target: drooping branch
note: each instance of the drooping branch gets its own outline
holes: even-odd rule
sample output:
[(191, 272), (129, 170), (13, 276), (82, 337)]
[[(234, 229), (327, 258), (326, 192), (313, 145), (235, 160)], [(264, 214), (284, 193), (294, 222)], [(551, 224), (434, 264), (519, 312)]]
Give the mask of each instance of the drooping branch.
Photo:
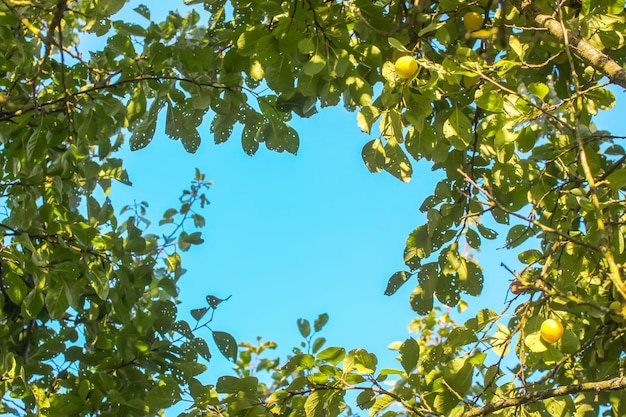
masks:
[(613, 83), (626, 89), (626, 70), (611, 58), (593, 46), (582, 37), (563, 29), (562, 25), (556, 18), (544, 13), (531, 0), (511, 0), (511, 3), (525, 15), (529, 19), (534, 21), (541, 27), (545, 28), (550, 34), (558, 39), (564, 44), (570, 44), (573, 48), (573, 52), (605, 76)]
[(47, 60), (51, 54), (52, 46), (56, 44), (54, 36), (57, 29), (61, 37), (62, 33), (61, 23), (63, 19), (64, 14), (67, 9), (68, 5), (68, 0), (57, 0), (53, 17), (48, 27), (48, 31), (47, 35), (45, 39), (45, 50), (44, 54), (43, 61)]
[(476, 200), (478, 203), (491, 209), (496, 208), (508, 214), (538, 227), (544, 232), (557, 235), (564, 239), (580, 246), (588, 248), (597, 252), (602, 252), (599, 248), (587, 242), (576, 238), (542, 223), (536, 219), (530, 218), (507, 208), (497, 201), (497, 199), (488, 191), (483, 187), (482, 187), (466, 173), (459, 168), (457, 172), (463, 176), (467, 182), (481, 192), (487, 199), (487, 201)]
[(86, 87), (58, 98), (42, 103), (26, 105), (12, 112), (4, 112), (0, 111), (0, 122), (7, 121), (31, 111), (39, 110), (56, 105), (60, 103), (65, 104), (66, 100), (75, 99), (81, 96), (88, 95), (93, 92), (115, 88), (125, 84), (136, 83), (143, 81), (174, 81), (190, 83), (202, 87), (234, 91), (239, 90), (243, 90), (254, 94), (254, 92), (246, 87), (237, 85), (233, 86), (228, 86), (215, 83), (198, 81), (190, 78), (185, 78), (173, 75), (159, 76), (144, 75), (131, 78), (118, 80), (113, 82)]
[(560, 396), (576, 394), (583, 392), (593, 392), (621, 390), (626, 388), (626, 377), (621, 376), (612, 379), (596, 382), (590, 382), (558, 387), (553, 389), (531, 392), (520, 397), (507, 399), (490, 403), (480, 408), (477, 408), (463, 414), (462, 417), (476, 417), (489, 415), (497, 411), (512, 407), (515, 407)]

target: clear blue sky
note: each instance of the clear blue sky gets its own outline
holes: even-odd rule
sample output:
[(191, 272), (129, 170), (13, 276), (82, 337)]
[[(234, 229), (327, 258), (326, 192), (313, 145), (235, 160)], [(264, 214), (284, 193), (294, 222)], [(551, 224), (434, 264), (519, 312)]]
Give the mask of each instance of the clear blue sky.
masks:
[[(124, 151), (122, 155), (134, 187), (115, 186), (111, 196), (116, 206), (144, 200), (150, 202), (149, 217), (155, 221), (149, 230), (156, 233), (158, 220), (165, 209), (177, 206), (177, 198), (192, 178), (196, 166), (215, 182), (208, 194), (211, 205), (202, 213), (208, 221), (203, 233), (206, 243), (182, 255), (188, 272), (181, 280), (180, 311), (185, 314), (191, 309), (205, 306), (205, 295), (233, 296), (217, 310), (212, 328), (230, 332), (239, 341), (254, 341), (257, 336), (276, 341), (283, 355), (300, 342), (295, 320), (302, 317), (312, 319), (325, 312), (331, 316), (324, 333), (329, 345), (340, 345), (349, 348), (364, 347), (376, 353), (388, 365), (394, 354), (386, 349), (388, 343), (408, 337), (407, 325), (414, 316), (408, 304), (412, 283), (408, 283), (393, 297), (382, 295), (389, 276), (404, 267), (402, 260), (405, 239), (412, 229), (425, 222), (419, 206), (435, 185), (437, 177), (426, 162), (416, 166), (413, 181), (406, 185), (386, 173), (370, 174), (360, 158), (361, 147), (370, 139), (356, 125), (355, 114), (332, 108), (306, 120), (295, 120), (292, 124), (300, 134), (301, 146), (297, 156), (273, 153), (261, 148), (256, 156), (250, 157), (243, 153), (237, 133), (227, 144), (213, 145), (207, 121), (200, 129), (203, 142), (196, 155), (187, 154), (180, 143), (167, 139), (161, 123), (154, 140), (147, 148), (136, 152)], [(515, 253), (496, 249), (504, 242), (504, 236), (494, 245), (485, 247), (478, 257), (485, 270), (486, 283), (481, 299), (468, 299), (472, 310), (487, 307), (502, 309), (510, 275), (499, 266), (501, 259), (517, 269)], [(230, 364), (219, 355), (208, 332), (204, 332), (214, 355), (208, 376), (215, 377), (228, 371)], [(598, 126), (626, 135), (625, 129), (612, 120), (624, 113), (624, 105), (597, 120)], [(153, 18), (159, 15), (153, 5)]]

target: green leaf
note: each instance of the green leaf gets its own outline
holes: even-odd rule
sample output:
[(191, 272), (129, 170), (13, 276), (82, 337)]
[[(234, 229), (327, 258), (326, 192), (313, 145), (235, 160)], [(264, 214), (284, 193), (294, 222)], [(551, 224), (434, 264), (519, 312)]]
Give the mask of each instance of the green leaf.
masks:
[(287, 125), (283, 122), (274, 118), (270, 118), (268, 123), (260, 129), (257, 136), (257, 141), (264, 142), (269, 150), (280, 152), (286, 151), (293, 154), (296, 154), (299, 147), (299, 137), (295, 130)]
[(565, 397), (563, 398), (549, 398), (544, 401), (546, 411), (550, 416), (559, 417), (567, 417), (571, 416), (574, 411), (576, 411), (577, 407), (574, 403), (571, 398)]
[(189, 341), (189, 345), (199, 354), (205, 359), (207, 360), (207, 361), (211, 359), (211, 355), (209, 349), (209, 348), (205, 340), (200, 338), (193, 338), (193, 339)]
[(487, 239), (492, 240), (496, 238), (498, 234), (494, 231), (494, 230), (482, 225), (483, 224), (478, 224), (476, 225), (478, 229), (478, 230), (483, 237)]
[(539, 250), (533, 249), (531, 249), (526, 251), (518, 253), (518, 260), (524, 264), (530, 264), (539, 260), (542, 258), (542, 254)]
[(396, 144), (404, 142), (404, 125), (401, 112), (397, 109), (391, 109), (383, 111), (379, 126), (380, 131), (383, 137), (389, 140), (393, 140)]
[(144, 90), (140, 85), (137, 85), (133, 91), (133, 95), (127, 104), (127, 117), (130, 124), (141, 118), (145, 116), (147, 109), (147, 102)]
[(88, 275), (91, 280), (91, 284), (99, 298), (103, 300), (107, 300), (110, 289), (109, 278), (106, 272), (100, 268), (95, 267), (90, 270)]
[(202, 118), (199, 112), (193, 110), (189, 102), (179, 106), (175, 106), (168, 102), (166, 117), (165, 133), (172, 139), (181, 141), (186, 151), (190, 153), (195, 153), (201, 143), (201, 139), (196, 127), (201, 123)]
[(148, 20), (150, 20), (150, 12), (147, 6), (146, 6), (142, 4), (133, 9), (133, 10), (141, 16)]
[(319, 337), (314, 340), (311, 346), (311, 349), (312, 353), (317, 353), (323, 346), (326, 343), (326, 339), (322, 337)]
[(313, 355), (309, 354), (297, 354), (292, 356), (283, 367), (283, 371), (289, 374), (293, 373), (296, 369), (299, 370), (310, 370), (314, 367), (315, 363), (315, 359)]
[(101, 17), (107, 17), (112, 15), (120, 11), (125, 4), (127, 0), (99, 0), (96, 4), (96, 9)]
[(550, 91), (548, 86), (543, 83), (537, 82), (533, 82), (535, 83), (530, 83), (528, 86), (528, 91), (532, 94), (538, 98), (543, 101)]
[[(596, 107), (602, 110), (608, 110), (614, 108), (616, 102), (615, 98), (615, 94), (610, 90), (605, 88), (599, 88), (588, 92), (585, 96), (588, 99), (593, 101)], [(621, 11), (624, 12), (624, 8), (622, 5)], [(622, 41), (623, 44), (623, 38)]]
[(393, 48), (402, 52), (408, 53), (412, 52), (411, 51), (407, 49), (401, 41), (393, 37), (390, 37), (386, 40), (388, 40), (389, 45), (393, 47)]
[(378, 138), (371, 141), (364, 145), (362, 152), (362, 157), (364, 161), (366, 166), (370, 172), (375, 173), (379, 172), (385, 167), (386, 157), (385, 149), (382, 144), (382, 141)]
[(49, 314), (53, 318), (59, 318), (64, 316), (66, 312), (69, 307), (69, 304), (65, 290), (62, 285), (56, 285), (56, 286), (49, 288), (45, 296), (45, 304)]
[(419, 285), (411, 292), (410, 300), (411, 308), (419, 314), (424, 315), (429, 313), (433, 309), (433, 305), (434, 299), (433, 292), (427, 291), (423, 286)]
[(500, 91), (490, 84), (483, 84), (475, 91), (474, 101), (477, 106), (489, 112), (496, 113), (502, 112), (504, 105), (504, 100), (502, 95)]
[(519, 130), (516, 141), (516, 145), (520, 152), (530, 152), (534, 147), (537, 141), (538, 137), (537, 133), (530, 127), (527, 126)]
[(146, 395), (145, 400), (147, 406), (152, 410), (160, 410), (171, 406), (181, 398), (178, 390), (174, 390), (171, 386), (158, 386), (149, 390)]
[(304, 409), (306, 417), (322, 417), (323, 413), (324, 404), (320, 397), (320, 391), (315, 391), (307, 397), (304, 405)]
[(384, 153), (386, 157), (386, 160), (383, 168), (395, 177), (404, 182), (410, 182), (413, 170), (411, 164), (405, 153), (394, 138), (390, 138), (384, 146)]
[(311, 327), (309, 321), (305, 319), (298, 319), (297, 321), (297, 325), (300, 333), (304, 338), (308, 337), (310, 335)]
[(511, 337), (510, 330), (505, 326), (498, 322), (497, 325), (497, 330), (491, 339), (491, 343), (493, 351), (495, 354), (502, 357), (507, 355), (510, 349), (511, 341)]
[(405, 340), (402, 344), (399, 351), (400, 353), (400, 361), (403, 368), (408, 375), (414, 370), (417, 365), (419, 359), (420, 349), (418, 344), (416, 340), (411, 338)]
[(134, 128), (129, 142), (131, 151), (135, 151), (144, 148), (150, 143), (154, 136), (156, 129), (157, 116), (160, 111), (165, 105), (166, 100), (162, 98), (160, 99), (155, 99), (151, 104), (149, 112), (145, 116)]
[(33, 288), (28, 294), (24, 300), (22, 304), (22, 313), (25, 317), (29, 319), (33, 319), (40, 313), (43, 308), (45, 302), (44, 297), (42, 291), (38, 288)]
[(527, 225), (514, 225), (509, 231), (507, 235), (506, 241), (507, 247), (511, 248), (516, 247), (524, 243), (527, 239), (533, 235), (532, 229)]
[(466, 234), (466, 240), (469, 246), (470, 246), (474, 249), (479, 249), (481, 245), (481, 239), (478, 233), (473, 229), (467, 229)]
[[(465, 269), (460, 269), (457, 272), (459, 279), (459, 288), (469, 295), (474, 296), (478, 296), (482, 293), (484, 278), (481, 267), (474, 260), (470, 260), (462, 263)], [(462, 270), (466, 272), (464, 278), (461, 273)]]
[(458, 397), (447, 389), (444, 388), (444, 391), (438, 392), (433, 393), (434, 400), (433, 401), (433, 406), (436, 411), (445, 415), (448, 416), (455, 407), (458, 402)]
[(326, 66), (326, 61), (324, 57), (318, 54), (314, 54), (307, 63), (305, 63), (302, 69), (304, 73), (310, 76), (313, 76), (321, 72)]
[(407, 239), (404, 254), (404, 263), (412, 270), (418, 269), (421, 263), (421, 260), (430, 256), (432, 246), (430, 237), (427, 226), (421, 226), (414, 230), (413, 230)]
[(370, 353), (363, 349), (357, 349), (348, 353), (354, 355), (354, 365), (358, 374), (372, 374), (375, 372), (377, 364), (377, 358), (374, 354)]
[(369, 413), (370, 417), (377, 415), (382, 411), (390, 406), (395, 400), (390, 396), (385, 395), (381, 395), (376, 399), (374, 403), (371, 407)]
[(4, 278), (4, 290), (13, 304), (20, 305), (27, 296), (29, 292), (29, 289), (26, 285), (23, 280), (19, 275), (12, 273), (7, 273)]
[(193, 318), (197, 321), (199, 321), (205, 316), (209, 309), (210, 308), (205, 307), (203, 308), (195, 309), (191, 310), (191, 314)]
[(166, 262), (168, 269), (168, 271), (173, 272), (177, 271), (180, 267), (181, 263), (181, 259), (179, 253), (175, 253), (166, 257)]
[(323, 350), (317, 354), (317, 359), (322, 361), (326, 361), (331, 363), (335, 365), (339, 364), (344, 358), (346, 353), (344, 348), (338, 347), (330, 347)]
[(212, 333), (214, 341), (219, 349), (223, 356), (232, 361), (236, 363), (238, 351), (236, 341), (233, 336), (228, 333), (219, 331), (213, 331)]
[(219, 304), (230, 299), (232, 295), (229, 296), (224, 299), (221, 299), (217, 297), (212, 295), (208, 295), (207, 297), (206, 295), (206, 300), (209, 305), (212, 309), (216, 309)]
[(325, 326), (329, 319), (329, 318), (328, 314), (322, 312), (314, 322), (314, 328), (315, 332), (320, 332), (324, 326)]
[(374, 405), (376, 397), (376, 395), (373, 391), (369, 390), (364, 390), (357, 396), (356, 401), (357, 406), (363, 410), (368, 409)]
[(402, 271), (398, 271), (391, 276), (388, 282), (386, 289), (384, 293), (386, 295), (393, 295), (411, 276), (410, 272)]
[(218, 378), (215, 388), (218, 393), (230, 394), (245, 393), (256, 393), (257, 388), (258, 384), (258, 379), (252, 376), (240, 378), (232, 376), (222, 376)]
[(470, 120), (459, 108), (455, 107), (450, 113), (449, 117), (443, 122), (443, 134), (448, 140), (452, 146), (459, 150), (464, 150), (473, 142), (472, 125)]
[(562, 337), (560, 341), (560, 350), (565, 354), (573, 354), (580, 349), (580, 341), (579, 337), (570, 330), (569, 329), (565, 329)]
[(608, 181), (609, 185), (614, 192), (626, 186), (626, 170), (619, 169), (613, 172), (607, 176), (606, 180)]
[(365, 106), (360, 109), (357, 114), (357, 123), (360, 128), (362, 132), (369, 134), (373, 125), (380, 116), (380, 111), (377, 107), (369, 105), (371, 106)]
[(460, 358), (456, 358), (449, 362), (444, 369), (444, 378), (448, 385), (457, 393), (461, 396), (463, 396), (470, 390), (472, 383), (472, 376), (474, 368), (466, 356)]

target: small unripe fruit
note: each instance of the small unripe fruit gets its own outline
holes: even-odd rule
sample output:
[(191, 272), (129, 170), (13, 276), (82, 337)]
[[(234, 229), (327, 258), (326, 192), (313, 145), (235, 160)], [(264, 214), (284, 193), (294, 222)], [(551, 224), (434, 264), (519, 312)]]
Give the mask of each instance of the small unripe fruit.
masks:
[(470, 88), (476, 85), (480, 82), (480, 76), (470, 76), (464, 75), (462, 80), (464, 88)]
[(479, 29), (483, 26), (484, 20), (482, 16), (476, 12), (469, 12), (464, 15), (463, 20), (463, 24), (467, 30), (471, 32), (475, 31)]
[(418, 68), (417, 61), (413, 57), (409, 56), (402, 56), (396, 60), (395, 65), (395, 70), (397, 74), (400, 78), (407, 79), (412, 77), (416, 72)]
[(618, 323), (623, 323), (626, 316), (626, 304), (622, 305), (622, 303), (618, 301), (614, 301), (609, 305), (609, 309), (612, 310), (613, 314), (610, 314), (610, 318), (614, 321)]
[(546, 342), (550, 344), (554, 343), (560, 340), (564, 332), (564, 329), (562, 325), (559, 321), (552, 319), (547, 319), (542, 323), (540, 331), (542, 339)]
[(564, 52), (562, 52), (554, 58), (554, 62), (559, 65), (560, 65), (564, 64), (568, 62), (568, 57), (566, 53)]

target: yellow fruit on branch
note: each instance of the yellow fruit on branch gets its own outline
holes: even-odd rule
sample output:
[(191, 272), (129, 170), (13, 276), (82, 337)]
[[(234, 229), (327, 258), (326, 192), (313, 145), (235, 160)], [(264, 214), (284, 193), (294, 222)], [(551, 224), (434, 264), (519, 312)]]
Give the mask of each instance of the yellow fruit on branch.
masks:
[(402, 56), (395, 61), (395, 70), (397, 74), (400, 78), (407, 79), (411, 78), (417, 72), (418, 66), (417, 61), (413, 57), (409, 56)]
[(560, 340), (564, 332), (564, 329), (562, 325), (558, 320), (552, 319), (546, 319), (542, 324), (540, 330), (541, 338), (546, 342), (550, 344), (554, 343)]
[(479, 29), (483, 26), (484, 20), (482, 16), (476, 12), (469, 12), (464, 15), (463, 20), (463, 24), (466, 29), (471, 32), (475, 31)]

